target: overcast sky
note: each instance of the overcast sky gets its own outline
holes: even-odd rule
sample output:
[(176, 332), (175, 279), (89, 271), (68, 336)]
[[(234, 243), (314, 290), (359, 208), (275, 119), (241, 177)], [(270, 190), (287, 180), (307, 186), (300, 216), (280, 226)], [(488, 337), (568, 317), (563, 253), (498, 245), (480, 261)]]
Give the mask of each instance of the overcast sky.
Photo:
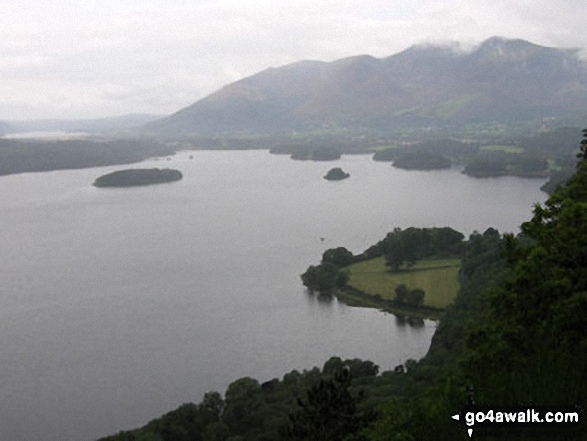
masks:
[(65, 118), (90, 118), (135, 113), (170, 114), (198, 100), (226, 84), (269, 67), (275, 67), (303, 59), (332, 60), (362, 53), (384, 58), (417, 43), (458, 41), (470, 46), (494, 35), (526, 39), (541, 45), (560, 47), (587, 47), (584, 0), (281, 0), (13, 0), (1, 0), (0, 8), (0, 119)]

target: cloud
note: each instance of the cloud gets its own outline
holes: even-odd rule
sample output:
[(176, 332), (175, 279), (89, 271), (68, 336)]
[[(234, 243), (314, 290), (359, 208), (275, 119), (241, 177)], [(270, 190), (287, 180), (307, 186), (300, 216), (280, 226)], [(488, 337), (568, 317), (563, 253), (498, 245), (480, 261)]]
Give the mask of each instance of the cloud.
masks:
[(201, 98), (226, 84), (271, 66), (278, 66), (303, 59), (330, 60), (365, 53), (380, 57), (388, 56), (415, 43), (458, 40), (470, 45), (494, 35), (528, 39), (539, 44), (568, 47), (587, 46), (587, 36), (583, 33), (578, 1), (565, 0), (552, 4), (545, 1), (477, 0), (409, 0), (402, 2), (382, 1), (334, 0), (277, 2), (273, 0), (175, 0), (172, 5), (161, 0), (96, 1), (50, 0), (43, 3), (31, 0), (4, 0), (0, 6), (0, 80), (3, 86), (0, 96), (0, 119), (25, 118), (40, 114), (50, 117), (92, 117), (131, 112), (171, 113)]

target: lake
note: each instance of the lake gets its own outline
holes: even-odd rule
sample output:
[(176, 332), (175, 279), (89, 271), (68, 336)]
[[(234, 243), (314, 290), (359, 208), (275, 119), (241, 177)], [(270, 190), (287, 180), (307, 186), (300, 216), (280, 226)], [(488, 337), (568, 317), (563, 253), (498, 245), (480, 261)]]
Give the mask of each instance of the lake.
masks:
[[(197, 151), (180, 153), (170, 159), (146, 160), (140, 167), (173, 167), (184, 173), (183, 181), (155, 186), (118, 189), (95, 188), (91, 184), (100, 175), (128, 167), (122, 166), (4, 176), (0, 178), (0, 336), (0, 439), (10, 441), (42, 441), (88, 440), (139, 426), (185, 402), (198, 402), (209, 389), (223, 392), (231, 381), (247, 375), (265, 381), (292, 371), (321, 366), (330, 357), (371, 359), (384, 370), (425, 354), (435, 329), (434, 321), (417, 328), (397, 323), (394, 316), (370, 309), (350, 307), (306, 293), (298, 276), (311, 264), (317, 264), (324, 249), (341, 246), (360, 253), (394, 228), (450, 226), (466, 234), (495, 226), (501, 231), (517, 231), (518, 225), (530, 217), (533, 204), (547, 198), (538, 188), (545, 181), (510, 177), (476, 179), (465, 176), (456, 169), (426, 172), (399, 170), (364, 155), (349, 155), (327, 163), (296, 161), (264, 151)], [(341, 167), (352, 176), (344, 181), (330, 182), (322, 178), (331, 167)]]

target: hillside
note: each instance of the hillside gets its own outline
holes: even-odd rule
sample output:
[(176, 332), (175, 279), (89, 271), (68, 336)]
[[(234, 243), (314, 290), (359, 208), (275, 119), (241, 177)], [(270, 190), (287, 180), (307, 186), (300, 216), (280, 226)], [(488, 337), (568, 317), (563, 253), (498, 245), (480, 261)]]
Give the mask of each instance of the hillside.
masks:
[(484, 42), (469, 53), (446, 47), (416, 46), (386, 58), (376, 58), (366, 55), (351, 57), (331, 62), (303, 61), (277, 68), (271, 68), (228, 85), (206, 97), (168, 117), (147, 125), (148, 130), (166, 135), (258, 133), (323, 130), (374, 130), (383, 132), (412, 127), (419, 128), (433, 126), (451, 127), (482, 123), (515, 123), (548, 120), (568, 121), (587, 110), (587, 66), (578, 58), (576, 50), (544, 47), (521, 40), (511, 40), (495, 37)]

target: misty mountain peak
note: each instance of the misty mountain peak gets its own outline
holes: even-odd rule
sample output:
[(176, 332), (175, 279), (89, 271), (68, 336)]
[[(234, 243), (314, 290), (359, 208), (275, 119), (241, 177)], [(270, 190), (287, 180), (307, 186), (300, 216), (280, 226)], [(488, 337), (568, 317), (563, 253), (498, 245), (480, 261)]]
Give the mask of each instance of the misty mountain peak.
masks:
[(401, 127), (422, 127), (478, 123), (486, 121), (511, 122), (578, 115), (587, 111), (587, 67), (577, 56), (576, 51), (542, 46), (524, 40), (492, 37), (467, 53), (455, 44), (413, 46), (397, 54), (381, 59), (364, 54), (331, 62), (305, 61), (266, 70), (233, 83), (177, 113), (150, 126), (156, 131), (194, 133), (269, 132), (314, 130), (324, 126), (352, 129), (372, 128), (386, 130)]
[(425, 60), (443, 58), (453, 58), (459, 54), (458, 45), (454, 44), (445, 44), (441, 45), (431, 44), (417, 44), (419, 45), (414, 45), (397, 54), (391, 56), (387, 58), (388, 60), (395, 59), (416, 60), (421, 59)]
[(534, 44), (524, 40), (518, 39), (510, 39), (495, 36), (486, 40), (472, 53), (482, 59), (491, 60), (508, 60), (510, 61), (526, 59), (532, 56), (547, 56), (556, 53), (560, 53), (560, 50)]

